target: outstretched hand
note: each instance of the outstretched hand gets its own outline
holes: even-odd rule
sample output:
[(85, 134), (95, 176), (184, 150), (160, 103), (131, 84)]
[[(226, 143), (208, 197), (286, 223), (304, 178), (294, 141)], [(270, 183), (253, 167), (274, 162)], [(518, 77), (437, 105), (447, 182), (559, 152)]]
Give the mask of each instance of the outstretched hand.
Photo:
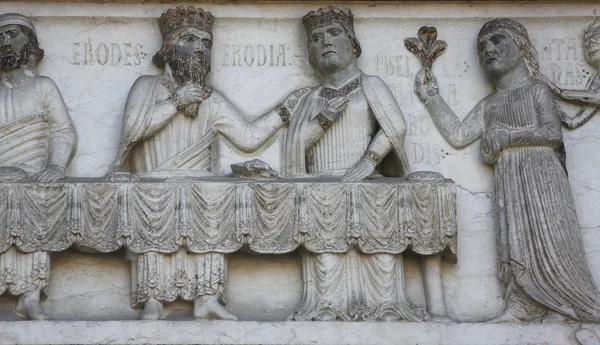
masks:
[(439, 89), (436, 77), (430, 70), (426, 69), (421, 69), (415, 77), (415, 81), (414, 88), (415, 92), (419, 98), (422, 102), (426, 102), (434, 96), (439, 94)]
[(563, 91), (554, 83), (547, 77), (544, 75), (540, 73), (543, 79), (543, 80), (548, 86), (554, 95), (558, 97), (561, 97)]
[(375, 170), (375, 165), (371, 162), (362, 158), (360, 161), (351, 168), (350, 168), (342, 179), (343, 182), (356, 182), (361, 181), (365, 179), (371, 175)]

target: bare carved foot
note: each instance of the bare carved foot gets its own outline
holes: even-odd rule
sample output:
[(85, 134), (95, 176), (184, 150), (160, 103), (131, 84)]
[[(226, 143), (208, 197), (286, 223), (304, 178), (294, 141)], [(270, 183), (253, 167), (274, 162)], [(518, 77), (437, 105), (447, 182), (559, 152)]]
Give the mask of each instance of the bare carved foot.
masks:
[(157, 320), (161, 318), (163, 314), (163, 304), (155, 299), (151, 297), (145, 304), (142, 312), (140, 316), (140, 320)]
[(211, 295), (209, 296), (201, 296), (196, 298), (194, 302), (194, 311), (193, 315), (195, 319), (207, 319), (230, 320), (238, 320), (237, 316), (236, 316), (225, 309), (224, 306), (219, 303), (217, 295)]
[(522, 321), (516, 317), (506, 310), (504, 312), (497, 316), (485, 322), (488, 323), (521, 323)]
[(542, 319), (542, 323), (546, 324), (559, 323), (566, 323), (570, 321), (571, 320), (567, 317), (561, 314), (554, 312), (550, 311), (546, 313)]
[(48, 320), (49, 316), (45, 312), (40, 303), (40, 289), (23, 294), (19, 299), (15, 310), (17, 314), (28, 318), (32, 320)]
[(337, 319), (336, 315), (332, 312), (328, 310), (324, 310), (320, 312), (314, 317), (315, 322), (316, 321), (333, 321)]
[(453, 322), (451, 318), (447, 315), (434, 315), (430, 314), (431, 316), (430, 322), (441, 323), (451, 323)]

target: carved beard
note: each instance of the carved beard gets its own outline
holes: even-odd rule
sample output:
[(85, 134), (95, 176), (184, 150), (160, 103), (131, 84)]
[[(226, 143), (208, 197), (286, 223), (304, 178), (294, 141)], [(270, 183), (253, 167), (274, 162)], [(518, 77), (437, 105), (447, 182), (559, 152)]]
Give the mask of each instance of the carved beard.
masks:
[[(177, 47), (171, 50), (168, 59), (169, 63), (172, 68), (174, 79), (181, 85), (192, 83), (204, 87), (206, 77), (210, 71), (210, 60), (203, 55), (199, 56), (193, 53), (178, 50)], [(196, 117), (199, 107), (199, 103), (187, 105), (183, 114), (189, 117)]]
[(27, 47), (23, 48), (20, 53), (13, 50), (12, 46), (6, 45), (1, 47), (0, 48), (0, 70), (5, 71), (10, 71), (18, 69), (28, 64), (31, 53)]
[(192, 53), (181, 51), (174, 47), (169, 55), (169, 63), (173, 70), (173, 76), (178, 83), (183, 85), (189, 82), (203, 86), (207, 75), (210, 71), (210, 60), (203, 55), (199, 56)]

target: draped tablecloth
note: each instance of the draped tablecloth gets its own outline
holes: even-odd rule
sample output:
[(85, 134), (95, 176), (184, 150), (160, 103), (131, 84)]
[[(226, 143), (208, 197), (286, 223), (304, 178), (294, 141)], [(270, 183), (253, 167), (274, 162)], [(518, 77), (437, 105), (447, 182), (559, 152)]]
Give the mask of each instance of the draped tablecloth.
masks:
[(455, 259), (457, 227), (456, 222), (456, 193), (454, 181), (446, 179), (418, 183), (397, 178), (380, 178), (357, 183), (343, 183), (338, 180), (310, 179), (264, 181), (242, 180), (222, 177), (188, 182), (109, 183), (82, 179), (50, 184), (32, 183), (0, 183), (0, 253), (13, 246), (24, 252), (43, 251), (55, 252), (64, 250), (74, 245), (102, 252), (113, 252), (124, 246), (136, 254), (150, 251), (173, 253), (183, 247), (194, 253), (216, 252), (231, 253), (245, 245), (254, 252), (273, 254), (292, 252), (301, 246), (313, 253), (341, 253), (356, 245), (362, 253), (401, 253), (408, 249), (420, 254), (427, 255), (444, 252), (451, 261)]

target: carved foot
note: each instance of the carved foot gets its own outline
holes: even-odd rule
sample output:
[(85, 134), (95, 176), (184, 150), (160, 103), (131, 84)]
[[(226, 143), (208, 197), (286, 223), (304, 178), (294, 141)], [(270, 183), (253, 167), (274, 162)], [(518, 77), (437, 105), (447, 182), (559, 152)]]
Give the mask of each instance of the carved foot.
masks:
[(431, 322), (440, 323), (451, 323), (454, 321), (447, 315), (436, 315), (430, 314), (430, 320)]
[(207, 319), (230, 320), (238, 320), (237, 316), (236, 316), (225, 309), (224, 306), (219, 303), (217, 296), (213, 295), (209, 296), (202, 296), (195, 299), (194, 304), (194, 311), (193, 315), (195, 319)]
[(550, 311), (546, 313), (542, 319), (542, 323), (546, 324), (559, 323), (564, 323), (573, 322), (569, 318), (561, 314), (554, 312)]
[(516, 317), (506, 310), (504, 312), (497, 316), (485, 322), (488, 323), (521, 323), (522, 321)]
[(333, 321), (337, 319), (337, 317), (333, 312), (326, 310), (318, 313), (313, 319), (315, 321)]
[(585, 328), (578, 330), (575, 334), (575, 336), (578, 342), (582, 345), (600, 345), (600, 340), (597, 335), (590, 330)]
[(36, 291), (24, 294), (19, 299), (16, 307), (15, 312), (20, 315), (28, 318), (32, 320), (50, 320), (49, 316), (45, 312), (40, 303), (40, 291), (36, 289)]
[(156, 320), (160, 319), (163, 315), (163, 304), (155, 299), (151, 297), (145, 304), (142, 312), (140, 316), (140, 320)]

